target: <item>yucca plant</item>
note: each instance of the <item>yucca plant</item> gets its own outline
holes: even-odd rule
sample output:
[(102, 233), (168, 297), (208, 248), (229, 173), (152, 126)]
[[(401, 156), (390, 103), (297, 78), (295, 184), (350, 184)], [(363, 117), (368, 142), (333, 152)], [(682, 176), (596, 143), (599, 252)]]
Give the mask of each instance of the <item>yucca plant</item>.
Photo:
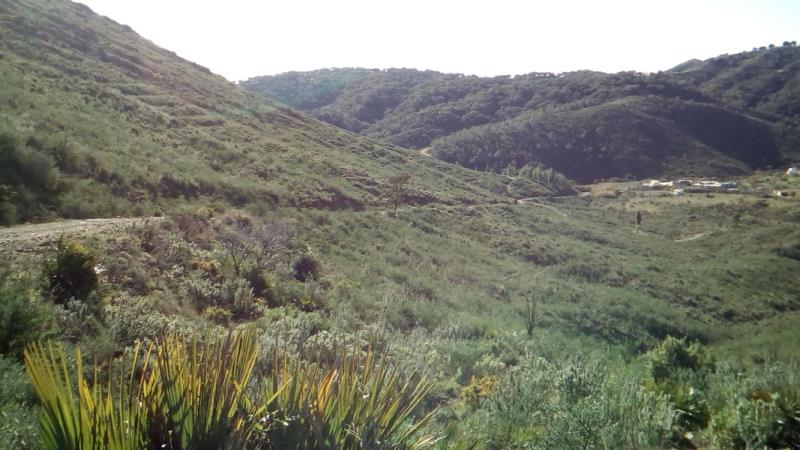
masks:
[[(84, 378), (80, 350), (76, 350), (76, 380), (72, 379), (63, 348), (33, 343), (25, 352), (25, 365), (44, 410), (41, 421), (46, 447), (50, 449), (71, 450), (105, 449), (120, 450), (151, 448), (183, 449), (242, 448), (249, 442), (258, 426), (257, 419), (267, 403), (274, 401), (274, 394), (257, 405), (244, 395), (250, 379), (258, 352), (256, 336), (252, 331), (242, 331), (202, 344), (195, 341), (188, 345), (173, 335), (154, 343), (144, 351), (138, 343), (127, 359), (123, 358), (123, 367), (118, 376), (110, 375), (107, 383), (96, 382), (92, 387)], [(100, 376), (95, 367), (95, 381)]]
[[(141, 354), (138, 346), (134, 349), (128, 372), (123, 368), (118, 379), (110, 374), (104, 390), (99, 381), (90, 387), (84, 377), (80, 350), (76, 348), (77, 378), (73, 383), (62, 346), (45, 345), (39, 344), (30, 345), (25, 352), (25, 365), (34, 388), (42, 404), (43, 414), (40, 419), (44, 444), (49, 449), (72, 450), (85, 449), (136, 450), (145, 448), (147, 407), (138, 400), (145, 392), (152, 390), (155, 379), (145, 374), (136, 377), (137, 358)], [(144, 359), (144, 366), (148, 365), (150, 354), (147, 350)], [(95, 380), (100, 375), (95, 367)]]
[(429, 381), (417, 378), (414, 373), (405, 375), (402, 370), (389, 364), (385, 358), (377, 358), (371, 350), (362, 352), (356, 344), (352, 351), (345, 351), (339, 361), (327, 373), (317, 366), (296, 360), (291, 362), (286, 355), (276, 357), (270, 386), (286, 385), (277, 396), (270, 409), (279, 411), (285, 421), (285, 426), (276, 428), (266, 448), (297, 449), (413, 449), (431, 446), (439, 440), (434, 436), (421, 434), (420, 431), (434, 413), (430, 413), (414, 423), (410, 423), (412, 415), (432, 386)]
[(156, 350), (156, 371), (160, 383), (148, 402), (151, 406), (151, 439), (165, 444), (172, 449), (204, 449), (241, 448), (252, 436), (257, 415), (264, 409), (255, 405), (244, 397), (258, 354), (257, 336), (250, 330), (228, 335), (223, 341), (211, 341), (204, 344), (193, 343), (185, 347), (177, 337), (168, 337)]

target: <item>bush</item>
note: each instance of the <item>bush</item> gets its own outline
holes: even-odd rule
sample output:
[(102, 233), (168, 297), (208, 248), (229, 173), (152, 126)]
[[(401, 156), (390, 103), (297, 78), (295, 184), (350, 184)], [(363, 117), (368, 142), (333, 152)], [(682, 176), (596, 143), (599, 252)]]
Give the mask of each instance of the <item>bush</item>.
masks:
[(48, 210), (57, 203), (57, 197), (61, 188), (58, 171), (55, 167), (55, 163), (52, 157), (33, 147), (21, 145), (13, 135), (0, 131), (0, 201), (0, 224), (7, 225), (23, 220), (43, 218), (50, 214)]
[(232, 316), (231, 312), (224, 308), (216, 306), (208, 306), (202, 311), (202, 316), (206, 319), (214, 323), (221, 325), (225, 325), (229, 324)]
[[(78, 243), (65, 241), (63, 237), (59, 241), (56, 256), (45, 262), (45, 273), (49, 283), (49, 293), (57, 304), (65, 305), (69, 299), (74, 299), (83, 301), (89, 299), (89, 294), (95, 291), (98, 285), (98, 277), (95, 271), (95, 257), (86, 247)], [(93, 313), (98, 311), (99, 305), (95, 304), (89, 306)]]
[(231, 292), (231, 299), (232, 303), (231, 308), (233, 315), (238, 319), (251, 319), (257, 317), (258, 313), (258, 302), (254, 295), (254, 293), (249, 281), (243, 279), (239, 279), (229, 284), (228, 288)]
[(263, 272), (257, 267), (252, 267), (245, 275), (245, 279), (249, 282), (255, 296), (266, 301), (267, 305), (270, 307), (282, 306), (277, 296), (275, 285), (271, 278)]
[(51, 333), (54, 327), (54, 318), (52, 309), (42, 302), (35, 290), (29, 288), (33, 283), (28, 280), (13, 280), (7, 271), (0, 269), (0, 353), (21, 357), (23, 349), (27, 343), (40, 339)]
[(5, 450), (40, 449), (39, 429), (36, 425), (36, 411), (34, 407), (38, 401), (34, 391), (24, 372), (24, 367), (12, 358), (0, 356), (0, 437), (0, 449)]
[(316, 279), (320, 276), (321, 270), (320, 263), (312, 256), (306, 254), (297, 259), (292, 266), (294, 279), (301, 282), (306, 282), (307, 280)]
[(791, 259), (800, 260), (800, 244), (795, 244), (793, 245), (779, 248), (774, 251), (780, 256), (786, 257)]
[(796, 363), (790, 364), (775, 363), (763, 366), (751, 367), (746, 370), (728, 365), (723, 365), (715, 376), (713, 385), (717, 392), (713, 392), (716, 406), (708, 428), (709, 439), (714, 448), (742, 450), (760, 448), (778, 449), (789, 448), (800, 448), (800, 388)]
[(672, 377), (682, 370), (687, 370), (695, 372), (707, 369), (713, 368), (714, 364), (711, 358), (700, 344), (695, 342), (690, 344), (684, 339), (680, 339), (669, 336), (661, 343), (648, 353), (649, 364), (652, 377), (658, 382)]
[(326, 304), (322, 287), (315, 283), (310, 281), (305, 283), (293, 280), (288, 280), (277, 285), (277, 296), (279, 305), (293, 305), (303, 311), (309, 312), (326, 309)]
[(37, 424), (39, 415), (38, 409), (25, 404), (13, 403), (0, 403), (0, 437), (0, 450), (38, 450), (42, 448), (40, 430)]

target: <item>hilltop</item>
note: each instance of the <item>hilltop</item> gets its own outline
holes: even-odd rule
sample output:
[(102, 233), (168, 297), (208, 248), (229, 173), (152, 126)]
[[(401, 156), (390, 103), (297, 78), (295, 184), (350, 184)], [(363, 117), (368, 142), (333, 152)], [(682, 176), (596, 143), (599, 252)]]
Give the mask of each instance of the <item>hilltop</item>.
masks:
[[(332, 69), (259, 77), (242, 82), (243, 87), (299, 109), (336, 126), (410, 148), (431, 148), (432, 155), (475, 169), (499, 171), (510, 165), (543, 164), (582, 182), (611, 177), (648, 177), (681, 173), (726, 176), (748, 173), (751, 169), (778, 165), (794, 151), (798, 132), (791, 108), (796, 82), (792, 81), (800, 55), (796, 46), (764, 51), (759, 60), (780, 60), (779, 77), (783, 89), (755, 107), (756, 100), (736, 103), (736, 89), (748, 90), (744, 84), (714, 82), (702, 67), (719, 63), (687, 63), (674, 70), (656, 74), (627, 73), (609, 74), (586, 71), (559, 74), (545, 73), (485, 78), (407, 69), (372, 70), (366, 69)], [(739, 66), (746, 58), (739, 57), (725, 67)], [(771, 74), (769, 84), (777, 82)], [(748, 83), (767, 83), (759, 79)]]

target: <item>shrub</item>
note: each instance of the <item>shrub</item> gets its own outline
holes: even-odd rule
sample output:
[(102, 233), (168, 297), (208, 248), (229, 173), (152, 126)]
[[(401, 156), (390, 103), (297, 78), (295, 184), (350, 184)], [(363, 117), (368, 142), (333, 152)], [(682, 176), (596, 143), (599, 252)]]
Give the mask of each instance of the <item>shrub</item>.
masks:
[(203, 310), (202, 315), (205, 319), (217, 324), (221, 325), (225, 325), (229, 324), (232, 317), (232, 313), (228, 310), (222, 307), (216, 306), (208, 306)]
[(690, 344), (684, 339), (680, 339), (669, 336), (655, 348), (648, 353), (649, 365), (652, 377), (658, 382), (672, 377), (682, 370), (698, 371), (701, 369), (713, 368), (714, 363), (711, 358), (700, 344), (695, 342)]
[(774, 251), (780, 256), (797, 260), (800, 260), (800, 244), (795, 244), (793, 245), (779, 248)]
[(254, 295), (253, 289), (247, 280), (239, 279), (232, 283), (229, 288), (232, 290), (232, 302), (231, 309), (234, 315), (240, 319), (251, 319), (257, 316), (258, 312), (258, 302)]
[(208, 278), (204, 273), (197, 271), (193, 271), (185, 278), (184, 283), (187, 297), (200, 309), (210, 306), (218, 306), (225, 295), (222, 286), (213, 280)]
[(56, 318), (59, 330), (64, 338), (71, 342), (78, 342), (82, 337), (94, 334), (100, 328), (97, 320), (89, 306), (93, 303), (100, 303), (96, 300), (84, 301), (73, 299), (68, 300), (64, 305), (57, 306)]
[(0, 353), (21, 357), (24, 346), (28, 343), (42, 338), (53, 331), (54, 325), (53, 310), (43, 303), (35, 290), (30, 289), (31, 281), (26, 279), (13, 280), (7, 271), (0, 269)]
[(36, 425), (38, 412), (35, 406), (37, 401), (36, 395), (30, 383), (25, 374), (24, 367), (15, 360), (11, 358), (0, 356), (0, 437), (0, 450), (32, 450), (41, 448), (41, 444), (38, 427)]
[(772, 363), (764, 366), (750, 367), (746, 370), (728, 365), (723, 365), (713, 379), (715, 407), (708, 429), (709, 439), (714, 448), (727, 449), (776, 448), (800, 448), (800, 389), (798, 389), (797, 364)]
[(287, 280), (277, 286), (277, 291), (278, 303), (282, 305), (293, 305), (303, 311), (309, 312), (326, 309), (326, 304), (322, 287), (315, 283), (310, 281), (305, 283), (293, 280)]
[(0, 437), (0, 450), (40, 450), (42, 446), (39, 427), (37, 425), (38, 413), (38, 409), (25, 404), (9, 402), (0, 403)]
[(20, 144), (14, 135), (4, 132), (0, 132), (0, 201), (0, 224), (5, 225), (11, 224), (21, 220), (43, 218), (50, 214), (47, 209), (57, 203), (59, 193), (62, 188), (54, 160), (40, 149)]
[(298, 258), (292, 265), (294, 279), (301, 282), (306, 282), (307, 280), (316, 279), (320, 276), (321, 270), (320, 264), (312, 255), (305, 254)]
[(478, 407), (481, 402), (492, 394), (498, 383), (498, 377), (491, 375), (479, 377), (473, 375), (469, 384), (461, 389), (460, 398), (473, 407)]
[(269, 307), (273, 307), (282, 306), (277, 296), (275, 285), (272, 279), (257, 267), (252, 267), (245, 275), (245, 279), (249, 282), (255, 296), (260, 298), (266, 301)]
[(122, 296), (113, 300), (110, 305), (106, 307), (106, 320), (109, 332), (114, 341), (123, 346), (133, 345), (138, 340), (153, 340), (160, 336), (167, 334), (178, 336), (187, 340), (198, 339), (202, 337), (209, 337), (217, 334), (220, 330), (211, 330), (206, 322), (189, 320), (178, 316), (168, 317), (153, 308), (153, 302), (150, 298)]
[[(49, 292), (56, 303), (64, 305), (69, 299), (88, 300), (89, 294), (95, 291), (98, 285), (98, 277), (95, 271), (95, 256), (84, 246), (75, 242), (66, 242), (63, 237), (59, 241), (55, 257), (45, 262), (45, 271), (49, 284)], [(97, 312), (99, 305), (91, 305), (92, 312)]]

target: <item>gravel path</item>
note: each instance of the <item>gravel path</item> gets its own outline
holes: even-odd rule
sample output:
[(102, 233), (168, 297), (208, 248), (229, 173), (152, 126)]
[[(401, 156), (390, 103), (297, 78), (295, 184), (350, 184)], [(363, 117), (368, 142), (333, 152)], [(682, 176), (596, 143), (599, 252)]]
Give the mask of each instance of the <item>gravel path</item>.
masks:
[(71, 220), (0, 228), (0, 252), (20, 252), (24, 253), (35, 252), (42, 247), (49, 246), (58, 241), (61, 236), (71, 236), (93, 232), (114, 232), (138, 224), (142, 224), (149, 220), (160, 220), (160, 218), (103, 218), (101, 219)]

